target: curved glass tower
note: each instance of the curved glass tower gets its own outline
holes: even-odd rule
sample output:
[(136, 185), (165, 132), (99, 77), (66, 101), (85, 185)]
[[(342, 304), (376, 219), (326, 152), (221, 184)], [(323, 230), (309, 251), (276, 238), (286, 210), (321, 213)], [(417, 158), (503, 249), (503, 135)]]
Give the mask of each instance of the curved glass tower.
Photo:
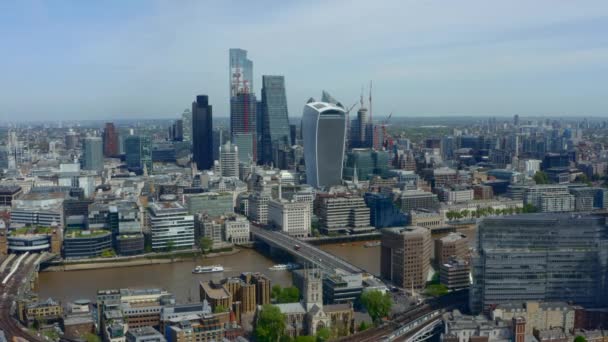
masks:
[(325, 102), (316, 102), (311, 99), (305, 106), (303, 111), (302, 124), (307, 183), (314, 187), (328, 187), (341, 184), (345, 144), (346, 124), (346, 115), (343, 107)]

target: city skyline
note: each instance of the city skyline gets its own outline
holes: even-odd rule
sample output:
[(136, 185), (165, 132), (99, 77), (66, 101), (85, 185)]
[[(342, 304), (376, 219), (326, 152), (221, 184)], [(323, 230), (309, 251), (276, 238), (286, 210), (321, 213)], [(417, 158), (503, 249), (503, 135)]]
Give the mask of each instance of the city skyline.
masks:
[[(394, 116), (454, 115), (505, 116), (516, 114), (524, 116), (560, 115), (605, 116), (602, 81), (608, 72), (604, 62), (607, 55), (604, 18), (608, 13), (608, 5), (602, 2), (587, 2), (585, 8), (579, 4), (550, 2), (490, 4), (474, 1), (456, 4), (423, 4), (387, 1), (380, 6), (362, 1), (302, 4), (281, 2), (265, 13), (253, 4), (246, 5), (189, 3), (179, 7), (162, 3), (143, 4), (137, 1), (127, 4), (52, 4), (24, 2), (1, 4), (0, 45), (7, 53), (0, 57), (3, 71), (0, 120), (42, 120), (53, 116), (62, 119), (166, 118), (179, 115), (196, 94), (206, 93), (213, 99), (218, 117), (228, 117), (229, 111), (226, 73), (228, 48), (243, 48), (255, 63), (254, 84), (261, 84), (261, 75), (283, 75), (286, 79), (287, 105), (295, 117), (310, 97), (324, 87), (347, 105), (357, 102), (361, 86), (374, 81), (374, 118), (394, 112)], [(317, 41), (317, 45), (330, 45), (336, 53), (328, 54), (326, 49), (305, 48), (311, 38), (327, 36), (328, 31), (331, 38)], [(310, 25), (308, 13), (318, 13), (321, 25)], [(205, 13), (214, 13), (211, 19), (195, 20)], [(342, 20), (330, 20), (338, 12)]]

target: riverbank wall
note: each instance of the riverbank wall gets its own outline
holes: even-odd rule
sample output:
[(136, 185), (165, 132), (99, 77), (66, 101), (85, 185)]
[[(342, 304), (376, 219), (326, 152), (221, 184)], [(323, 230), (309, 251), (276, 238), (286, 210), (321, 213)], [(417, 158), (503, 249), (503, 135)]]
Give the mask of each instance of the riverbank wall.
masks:
[(140, 266), (158, 264), (172, 263), (191, 260), (202, 257), (205, 258), (212, 258), (236, 254), (241, 250), (238, 248), (234, 248), (229, 251), (213, 252), (202, 255), (199, 251), (181, 251), (173, 253), (150, 254), (128, 257), (100, 258), (79, 260), (66, 260), (52, 261), (47, 263), (41, 267), (40, 272), (47, 272), (72, 271), (109, 268), (128, 267)]

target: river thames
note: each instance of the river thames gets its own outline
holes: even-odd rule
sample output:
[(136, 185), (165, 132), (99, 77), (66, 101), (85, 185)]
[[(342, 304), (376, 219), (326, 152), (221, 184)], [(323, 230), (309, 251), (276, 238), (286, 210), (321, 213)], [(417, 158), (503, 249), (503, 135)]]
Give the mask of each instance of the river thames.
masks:
[[(291, 273), (287, 271), (270, 271), (268, 268), (280, 261), (274, 261), (253, 249), (243, 249), (234, 255), (211, 258), (197, 259), (173, 263), (88, 270), (48, 272), (41, 272), (39, 276), (39, 287), (38, 292), (41, 299), (51, 297), (64, 303), (80, 299), (85, 299), (95, 300), (97, 289), (132, 288), (160, 288), (168, 290), (176, 296), (176, 300), (181, 303), (199, 300), (198, 281), (213, 279), (218, 280), (226, 277), (237, 276), (244, 272), (259, 272), (268, 276), (274, 284), (278, 284), (282, 286), (290, 286), (292, 281)], [(363, 242), (339, 244), (319, 246), (324, 250), (336, 255), (357, 266), (375, 275), (379, 273), (380, 248), (378, 246), (366, 248)], [(223, 273), (201, 274), (192, 274), (192, 269), (198, 265), (213, 265), (220, 264), (226, 269)]]

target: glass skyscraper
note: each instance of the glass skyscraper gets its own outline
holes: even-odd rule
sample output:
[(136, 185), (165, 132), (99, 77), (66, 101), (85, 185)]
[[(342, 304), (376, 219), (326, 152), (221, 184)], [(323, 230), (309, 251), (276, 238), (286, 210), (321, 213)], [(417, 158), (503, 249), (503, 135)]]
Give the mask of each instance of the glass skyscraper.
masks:
[(342, 178), (345, 142), (346, 126), (346, 116), (344, 108), (339, 105), (323, 102), (317, 102), (312, 99), (304, 106), (302, 122), (307, 183), (314, 187), (328, 187), (341, 184)]
[(262, 124), (261, 133), (261, 162), (268, 163), (273, 162), (276, 166), (278, 158), (275, 157), (275, 151), (282, 145), (288, 145), (290, 131), (284, 77), (282, 76), (272, 76), (264, 75), (263, 80), (261, 105), (262, 105), (261, 111), (262, 119), (260, 120)]
[(212, 106), (209, 104), (208, 95), (199, 95), (193, 103), (192, 106), (192, 131), (193, 153), (193, 158), (199, 170), (207, 170), (212, 169), (214, 163), (213, 152), (213, 133), (212, 110)]
[(92, 170), (99, 171), (103, 170), (103, 145), (101, 137), (88, 137), (84, 139), (84, 154), (82, 160), (83, 162), (81, 167), (85, 170)]
[(239, 161), (244, 162), (249, 161), (251, 157), (255, 163), (257, 160), (257, 122), (256, 124), (257, 103), (255, 95), (246, 93), (240, 93), (231, 98), (231, 116), (230, 118), (232, 142), (238, 146), (239, 154)]
[(229, 66), (230, 96), (231, 98), (240, 93), (246, 92), (247, 93), (255, 93), (253, 81), (253, 62), (247, 58), (247, 51), (242, 49), (234, 48), (229, 49)]
[(125, 138), (125, 149), (126, 161), (128, 169), (142, 170), (146, 168), (148, 172), (152, 171), (151, 145), (149, 137), (133, 135)]
[(533, 301), (567, 301), (579, 305), (592, 307), (605, 306), (608, 302), (608, 230), (605, 217), (579, 214), (527, 214), (483, 219), (478, 230), (477, 254), (473, 258), (473, 266), (472, 271), (473, 283), (470, 290), (470, 308), (474, 314), (503, 303)]

